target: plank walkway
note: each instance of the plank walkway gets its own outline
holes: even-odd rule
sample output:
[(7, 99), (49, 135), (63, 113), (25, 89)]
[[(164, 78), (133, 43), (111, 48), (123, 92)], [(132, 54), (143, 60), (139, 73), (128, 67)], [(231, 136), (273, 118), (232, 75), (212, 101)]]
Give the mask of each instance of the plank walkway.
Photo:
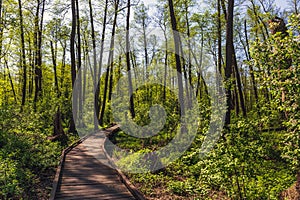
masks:
[(58, 170), (59, 176), (55, 178), (58, 179), (56, 184), (54, 180), (54, 187), (51, 194), (50, 199), (61, 200), (80, 199), (84, 200), (89, 199), (109, 200), (114, 199), (127, 200), (136, 199), (127, 186), (121, 180), (117, 170), (111, 168), (102, 163), (106, 163), (109, 162), (104, 152), (103, 147), (105, 138), (103, 131), (90, 136), (81, 143), (71, 149), (61, 161), (62, 165)]

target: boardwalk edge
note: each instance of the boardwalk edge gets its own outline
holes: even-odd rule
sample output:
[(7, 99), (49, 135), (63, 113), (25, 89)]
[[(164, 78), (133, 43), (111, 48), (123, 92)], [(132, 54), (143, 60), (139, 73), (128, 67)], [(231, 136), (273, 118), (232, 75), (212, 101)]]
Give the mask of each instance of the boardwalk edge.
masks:
[(61, 171), (65, 160), (66, 154), (72, 150), (75, 147), (81, 143), (91, 135), (93, 134), (88, 134), (90, 135), (87, 135), (73, 143), (71, 145), (64, 149), (62, 151), (60, 159), (60, 162), (57, 168), (54, 180), (53, 179), (52, 189), (50, 195), (49, 200), (54, 200), (58, 187), (61, 175)]
[[(115, 168), (115, 169), (119, 176), (121, 180), (125, 185), (127, 188), (137, 200), (146, 200), (145, 196), (132, 184), (123, 172), (116, 167)], [(111, 164), (114, 164), (113, 158), (108, 154), (105, 148), (105, 144), (108, 137), (106, 136), (104, 140), (103, 146), (102, 147), (105, 155), (108, 159)], [(119, 128), (118, 126), (117, 128), (112, 130), (113, 131), (118, 130)]]

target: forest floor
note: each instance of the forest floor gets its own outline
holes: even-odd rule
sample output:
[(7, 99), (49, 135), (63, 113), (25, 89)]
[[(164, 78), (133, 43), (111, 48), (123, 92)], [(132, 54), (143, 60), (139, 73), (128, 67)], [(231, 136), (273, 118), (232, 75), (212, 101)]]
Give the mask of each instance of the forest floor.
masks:
[(52, 168), (45, 172), (46, 173), (41, 174), (33, 188), (34, 192), (32, 192), (31, 200), (48, 200), (51, 192), (52, 188), (53, 181), (55, 176), (56, 170), (55, 168)]

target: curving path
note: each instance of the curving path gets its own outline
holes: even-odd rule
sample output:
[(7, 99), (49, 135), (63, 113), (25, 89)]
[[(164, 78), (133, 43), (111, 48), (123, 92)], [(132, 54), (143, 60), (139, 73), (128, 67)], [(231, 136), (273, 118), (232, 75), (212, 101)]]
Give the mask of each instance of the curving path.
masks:
[[(64, 151), (61, 160), (61, 164), (58, 168), (56, 177), (53, 184), (53, 188), (51, 193), (50, 200), (57, 200), (61, 199), (65, 200), (72, 199), (83, 199), (81, 200), (92, 199), (106, 200), (116, 199), (125, 200), (136, 199), (127, 186), (123, 183), (120, 175), (117, 170), (111, 168), (104, 164), (103, 163), (109, 162), (103, 150), (103, 146), (105, 138), (104, 130), (88, 137), (76, 146)], [(108, 132), (113, 131), (119, 127), (115, 126), (105, 130)]]

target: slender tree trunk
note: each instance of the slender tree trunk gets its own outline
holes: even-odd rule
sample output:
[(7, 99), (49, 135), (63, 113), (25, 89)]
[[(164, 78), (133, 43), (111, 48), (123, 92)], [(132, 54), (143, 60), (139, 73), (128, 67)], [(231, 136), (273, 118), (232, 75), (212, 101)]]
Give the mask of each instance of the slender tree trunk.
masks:
[(126, 60), (128, 75), (128, 88), (130, 100), (130, 110), (132, 118), (135, 118), (134, 101), (133, 96), (133, 92), (132, 81), (131, 74), (130, 57), (130, 47), (129, 36), (130, 26), (129, 28), (130, 22), (130, 9), (131, 5), (130, 4), (130, 0), (128, 0), (127, 2), (127, 6), (128, 12), (127, 10), (126, 28)]
[(79, 5), (78, 0), (75, 0), (76, 6), (76, 11), (77, 29), (77, 56), (78, 54), (77, 61), (77, 69), (78, 71), (77, 76), (79, 88), (78, 91), (78, 123), (80, 127), (84, 127), (85, 126), (83, 122), (83, 105), (82, 86), (82, 77), (81, 68), (82, 64), (81, 59), (82, 61), (81, 54), (81, 37), (80, 22), (80, 18)]
[(106, 23), (108, 7), (108, 0), (106, 0), (105, 3), (104, 13), (103, 20), (103, 26), (101, 40), (100, 52), (99, 69), (98, 76), (96, 80), (97, 84), (97, 87), (95, 93), (95, 97), (94, 101), (97, 101), (97, 103), (95, 103), (95, 108), (97, 117), (98, 118), (100, 123), (100, 100), (100, 84), (101, 80), (100, 79), (102, 68), (103, 57), (104, 47), (105, 36), (106, 28)]
[(236, 68), (233, 68), (233, 77), (234, 81), (232, 87), (233, 87), (232, 96), (232, 102), (233, 108), (231, 109), (235, 109), (236, 113), (236, 116), (239, 116), (240, 111), (239, 100), (239, 96), (237, 90), (237, 83), (236, 72)]
[(115, 11), (113, 24), (111, 40), (110, 47), (109, 56), (107, 65), (105, 81), (103, 98), (102, 105), (99, 122), (100, 122), (100, 125), (103, 126), (104, 122), (103, 120), (104, 118), (106, 103), (107, 99), (106, 100), (107, 95), (108, 83), (110, 68), (113, 62), (114, 43), (114, 39), (116, 26), (118, 10), (119, 2), (119, 0), (116, 0), (115, 3)]
[(22, 109), (25, 104), (26, 96), (26, 92), (27, 74), (26, 76), (27, 70), (26, 60), (25, 45), (24, 29), (23, 22), (23, 17), (22, 4), (21, 0), (18, 0), (19, 10), (20, 24), (21, 48), (21, 65), (23, 69), (23, 78), (22, 95), (22, 103), (21, 101)]
[(35, 72), (34, 79), (35, 86), (34, 101), (34, 109), (36, 109), (36, 104), (38, 100), (38, 95), (40, 91), (39, 86), (39, 73), (40, 67), (38, 64), (38, 40), (39, 24), (39, 20), (40, 4), (40, 0), (37, 0), (37, 6), (36, 13), (34, 21), (34, 50), (35, 48), (34, 55), (34, 68)]
[(226, 101), (227, 109), (225, 117), (225, 123), (224, 125), (227, 129), (230, 122), (232, 105), (231, 104), (232, 99), (231, 88), (231, 81), (233, 60), (233, 53), (234, 49), (233, 42), (233, 20), (234, 4), (234, 0), (228, 0), (228, 13), (227, 17), (226, 36), (226, 57), (225, 76), (225, 81), (227, 85), (226, 92), (226, 96), (227, 100)]
[[(41, 96), (42, 90), (42, 71), (41, 67), (42, 63), (42, 49), (41, 51), (42, 45), (42, 39), (43, 23), (43, 19), (45, 7), (45, 0), (41, 0), (43, 1), (38, 0), (37, 3), (37, 8), (35, 18), (35, 23), (34, 46), (36, 50), (35, 51), (34, 67), (35, 69), (35, 92), (34, 99), (35, 107), (38, 100), (38, 97)], [(40, 7), (41, 3), (42, 3), (42, 7)], [(40, 13), (41, 10), (41, 14)]]
[(218, 59), (216, 71), (217, 85), (218, 91), (220, 94), (221, 90), (220, 85), (221, 80), (220, 80), (222, 73), (222, 32), (221, 15), (221, 2), (222, 1), (218, 0), (217, 4), (218, 20)]
[[(250, 66), (249, 64), (250, 74), (251, 79), (254, 92), (255, 100), (258, 105), (258, 93), (255, 79), (254, 74), (254, 70), (251, 64)], [(246, 42), (247, 52), (248, 50), (249, 60), (251, 60), (252, 59), (250, 54), (250, 50), (248, 37), (247, 30), (247, 22), (245, 19), (244, 24), (244, 29)]]
[[(89, 49), (89, 45), (88, 38), (87, 34), (84, 34), (83, 37), (83, 43), (84, 41), (83, 50), (83, 57), (84, 65), (82, 66), (83, 84), (83, 89), (82, 93), (83, 101), (83, 105), (85, 105), (86, 98), (86, 91), (88, 86), (89, 88), (89, 85), (87, 85), (87, 74), (88, 68), (90, 69), (92, 68), (90, 60)], [(94, 130), (96, 131), (98, 127), (98, 124), (96, 119), (96, 125), (97, 127), (96, 130), (94, 125)], [(93, 83), (94, 88), (95, 90), (95, 86)], [(95, 77), (94, 78), (95, 80)]]
[[(192, 72), (191, 55), (191, 48), (190, 35), (191, 37), (190, 30), (190, 24), (188, 16), (189, 10), (188, 11), (189, 6), (187, 2), (185, 2), (185, 16), (187, 32), (188, 42), (188, 78), (190, 86), (194, 85), (192, 83)], [(192, 95), (192, 90), (190, 92)]]
[(175, 15), (174, 11), (173, 0), (168, 0), (169, 6), (170, 15), (172, 27), (173, 34), (175, 47), (175, 56), (177, 73), (178, 83), (178, 90), (179, 101), (181, 108), (181, 115), (183, 116), (185, 115), (184, 102), (183, 79), (182, 81), (182, 69), (180, 57), (181, 41), (179, 33), (177, 29), (177, 24)]
[(221, 2), (221, 6), (224, 14), (224, 16), (227, 21), (227, 15), (228, 17), (225, 3), (225, 0), (221, 0), (220, 4)]
[(38, 58), (37, 63), (39, 67), (39, 74), (38, 72), (39, 78), (39, 95), (42, 95), (42, 68), (41, 70), (42, 62), (42, 39), (44, 19), (45, 5), (45, 0), (42, 0), (42, 5), (41, 16), (39, 28), (38, 35)]
[(15, 103), (17, 103), (17, 99), (15, 91), (13, 82), (10, 72), (7, 60), (5, 58), (5, 63), (8, 73), (8, 75), (11, 86), (14, 98)]
[(194, 52), (192, 50), (191, 52), (196, 63), (196, 64), (199, 68), (197, 74), (198, 78), (197, 83), (196, 97), (202, 97), (202, 87), (201, 85), (203, 84), (205, 94), (208, 95), (208, 88), (202, 73), (203, 57), (204, 40), (203, 36), (202, 34), (201, 45), (200, 57), (200, 61), (199, 63)]
[(108, 97), (108, 102), (112, 101), (111, 100), (113, 87), (113, 83), (114, 71), (113, 73), (114, 69), (114, 62), (112, 62), (110, 68), (110, 73), (109, 82)]
[(28, 58), (29, 62), (29, 67), (30, 65), (29, 71), (29, 75), (28, 80), (29, 78), (28, 85), (28, 97), (31, 98), (33, 94), (34, 88), (34, 83), (35, 71), (34, 60), (35, 62), (34, 55), (34, 54), (32, 50), (33, 49), (32, 47), (31, 40), (28, 40), (28, 44), (29, 54)]
[(241, 106), (242, 112), (244, 117), (246, 117), (246, 110), (244, 97), (243, 93), (241, 80), (240, 75), (240, 74), (237, 64), (236, 56), (234, 46), (233, 48), (233, 62), (235, 70), (236, 77), (236, 81), (239, 95), (239, 101)]
[[(94, 76), (93, 80), (94, 88), (94, 95), (95, 93), (94, 100), (94, 130), (97, 131), (98, 129), (98, 119), (97, 110), (99, 106), (98, 102), (99, 94), (96, 97), (97, 85), (98, 85), (97, 80), (98, 75), (97, 66), (97, 58), (96, 45), (96, 41), (94, 25), (93, 11), (92, 4), (91, 0), (89, 0), (89, 9), (90, 13), (91, 31), (92, 43), (93, 53), (93, 62)], [(102, 25), (105, 26), (105, 24)], [(99, 73), (101, 73), (100, 70)]]
[(66, 52), (67, 42), (66, 40), (62, 42), (61, 43), (63, 53), (62, 58), (62, 59), (61, 63), (62, 61), (61, 74), (61, 78), (60, 83), (61, 81), (60, 86), (61, 84), (61, 89), (62, 91), (63, 87), (65, 76), (64, 78), (65, 74), (65, 64)]
[(54, 74), (55, 88), (57, 96), (58, 98), (60, 95), (60, 94), (58, 82), (57, 67), (56, 58), (56, 54), (57, 56), (56, 51), (57, 51), (53, 44), (53, 42), (51, 39), (50, 44), (52, 57), (52, 61)]
[[(71, 65), (71, 69), (72, 85), (72, 89), (74, 89), (74, 86), (76, 78), (76, 65), (75, 46), (76, 27), (76, 11), (75, 0), (71, 0), (72, 18), (72, 26), (70, 40), (70, 49)], [(77, 116), (77, 99), (76, 92), (75, 92), (72, 98), (73, 110), (72, 108), (73, 113), (70, 117), (70, 123), (69, 132), (76, 133), (75, 121)], [(75, 120), (74, 118), (75, 116)]]
[(143, 28), (143, 39), (144, 45), (145, 61), (145, 65), (146, 75), (146, 79), (147, 79), (149, 75), (148, 74), (148, 69), (147, 71), (149, 63), (148, 58), (148, 51), (146, 32), (146, 28), (145, 19), (143, 18), (142, 26)]
[[(300, 1), (294, 0), (293, 1), (294, 11), (297, 16), (299, 13), (298, 6), (298, 2)], [(300, 177), (300, 173), (299, 176)], [(298, 179), (300, 180), (300, 178)]]
[(165, 46), (165, 55), (164, 70), (164, 80), (163, 95), (163, 99), (166, 100), (166, 92), (167, 76), (168, 60), (168, 40), (167, 36), (166, 29), (164, 29)]
[[(121, 74), (122, 60), (122, 55), (119, 55), (118, 63), (117, 76), (117, 80), (121, 80), (119, 79), (123, 76)], [(120, 87), (120, 84), (118, 84), (117, 93), (120, 94), (120, 89), (121, 91)]]

